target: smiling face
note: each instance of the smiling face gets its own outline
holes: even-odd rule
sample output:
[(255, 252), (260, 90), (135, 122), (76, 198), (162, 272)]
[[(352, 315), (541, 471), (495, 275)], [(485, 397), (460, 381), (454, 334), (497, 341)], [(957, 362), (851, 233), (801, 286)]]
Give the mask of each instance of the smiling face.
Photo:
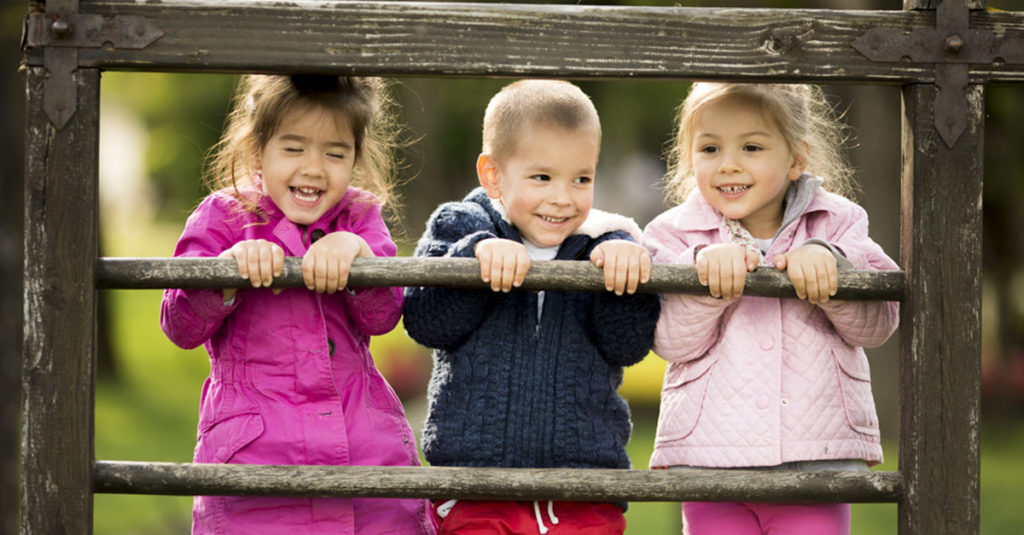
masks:
[(307, 225), (315, 222), (342, 199), (351, 181), (356, 155), (354, 134), (346, 118), (318, 107), (299, 105), (285, 113), (277, 129), (265, 145), (257, 159), (257, 166), (262, 169), (263, 190), (291, 222), (298, 224)]
[(772, 238), (782, 223), (784, 197), (790, 182), (799, 178), (805, 168), (805, 158), (794, 153), (777, 126), (760, 108), (748, 99), (727, 97), (707, 104), (698, 111), (689, 155), (699, 190), (707, 201), (726, 217), (739, 221), (756, 238)]
[(569, 129), (544, 123), (530, 122), (520, 128), (514, 150), (499, 161), (487, 153), (479, 157), (477, 169), (480, 181), (490, 197), (501, 201), (511, 222), (525, 239), (538, 246), (547, 247), (558, 246), (586, 220), (593, 203), (594, 180), (599, 153), (600, 136), (595, 127), (587, 125), (574, 129)]

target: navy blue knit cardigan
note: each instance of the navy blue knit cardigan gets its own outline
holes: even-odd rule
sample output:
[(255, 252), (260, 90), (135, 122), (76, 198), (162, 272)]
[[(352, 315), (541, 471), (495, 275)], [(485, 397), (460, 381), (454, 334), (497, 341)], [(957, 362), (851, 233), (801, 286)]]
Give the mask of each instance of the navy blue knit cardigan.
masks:
[[(434, 349), (434, 368), (428, 391), (429, 405), (422, 446), (425, 457), (433, 466), (629, 468), (625, 446), (632, 431), (628, 405), (617, 393), (624, 367), (638, 362), (649, 352), (660, 307), (658, 297), (652, 294), (615, 296), (612, 292), (545, 292), (542, 318), (537, 320), (537, 292), (519, 290), (503, 293), (482, 290), (412, 287), (406, 289), (404, 325), (412, 339)], [(497, 212), (482, 189), (477, 188), (461, 202), (444, 204), (434, 212), (416, 250), (416, 256), (472, 257), (475, 243), (493, 237), (522, 241), (518, 232)], [(591, 250), (604, 240), (632, 239), (626, 231), (612, 231), (596, 237), (573, 233), (562, 244), (555, 259), (588, 261)]]

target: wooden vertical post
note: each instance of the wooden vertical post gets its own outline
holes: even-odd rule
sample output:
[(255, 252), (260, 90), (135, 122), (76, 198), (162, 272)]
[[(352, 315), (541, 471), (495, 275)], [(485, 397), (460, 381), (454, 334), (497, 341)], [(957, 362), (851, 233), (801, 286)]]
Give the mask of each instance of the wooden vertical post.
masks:
[(24, 325), (22, 407), (21, 529), (23, 534), (83, 534), (92, 533), (92, 465), (94, 461), (94, 396), (95, 266), (97, 255), (97, 213), (99, 98), (99, 70), (79, 68), (59, 83), (74, 86), (77, 91), (77, 110), (60, 130), (54, 127), (44, 109), (44, 81), (50, 76), (44, 67), (28, 67), (26, 76), (28, 87), (25, 196), (24, 291)]
[(901, 243), (902, 262), (908, 278), (907, 297), (901, 312), (901, 427), (899, 462), (906, 488), (898, 509), (900, 534), (978, 534), (980, 527), (979, 502), (980, 458), (979, 453), (982, 188), (983, 85), (968, 85), (963, 95), (967, 100), (967, 128), (951, 149), (944, 143), (933, 123), (937, 89), (934, 85), (910, 85), (903, 89), (903, 157)]

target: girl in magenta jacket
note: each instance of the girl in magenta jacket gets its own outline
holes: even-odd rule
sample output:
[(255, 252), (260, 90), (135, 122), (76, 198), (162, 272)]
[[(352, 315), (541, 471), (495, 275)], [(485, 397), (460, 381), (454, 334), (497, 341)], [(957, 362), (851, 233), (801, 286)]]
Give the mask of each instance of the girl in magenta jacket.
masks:
[[(286, 465), (419, 465), (414, 438), (398, 398), (376, 369), (368, 349), (370, 336), (386, 333), (396, 326), (402, 310), (401, 288), (347, 288), (348, 271), (355, 257), (393, 256), (396, 251), (380, 212), (387, 195), (389, 126), (380, 80), (324, 76), (260, 76), (243, 77), (229, 123), (209, 171), (214, 191), (191, 215), (175, 250), (175, 257), (235, 257), (241, 276), (251, 280), (252, 290), (165, 290), (161, 311), (161, 326), (173, 343), (188, 349), (203, 344), (210, 356), (211, 371), (202, 391), (195, 462)], [(193, 503), (193, 534), (432, 533), (433, 529), (425, 500), (198, 496)], [(301, 256), (305, 288), (270, 289), (274, 277), (281, 274), (285, 256)]]
[[(680, 110), (676, 143), (670, 155), (669, 192), (679, 205), (660, 215), (645, 228), (644, 241), (656, 262), (695, 265), (700, 282), (709, 288), (710, 296), (662, 295), (662, 312), (656, 329), (654, 351), (670, 363), (664, 380), (652, 468), (700, 467), (817, 470), (865, 470), (883, 459), (867, 359), (862, 348), (881, 345), (897, 327), (898, 306), (895, 302), (834, 301), (838, 269), (891, 270), (898, 267), (869, 236), (865, 211), (837, 193), (848, 193), (850, 171), (839, 154), (843, 131), (815, 86), (700, 83), (694, 85)], [(726, 533), (849, 534), (849, 504), (773, 504), (696, 502), (683, 504), (683, 518), (687, 534)], [(746, 273), (760, 266), (786, 271), (800, 299), (742, 297)]]

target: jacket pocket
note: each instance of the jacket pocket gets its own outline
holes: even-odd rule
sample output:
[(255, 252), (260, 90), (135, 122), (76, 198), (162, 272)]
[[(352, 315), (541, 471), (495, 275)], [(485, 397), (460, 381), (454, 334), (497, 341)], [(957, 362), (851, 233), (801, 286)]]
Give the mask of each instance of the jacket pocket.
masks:
[(666, 372), (662, 390), (662, 395), (657, 434), (657, 442), (663, 442), (683, 439), (692, 433), (700, 419), (708, 383), (712, 374), (711, 370), (718, 359), (717, 353), (712, 352), (697, 360), (681, 364), (671, 364)]
[(839, 386), (841, 391), (843, 407), (847, 423), (853, 430), (863, 434), (879, 436), (878, 421), (870, 381), (870, 371), (866, 355), (862, 351), (848, 347), (833, 348), (832, 352), (836, 365)]
[(195, 450), (195, 463), (229, 463), (236, 453), (262, 435), (264, 431), (263, 417), (254, 409), (246, 412), (237, 412), (224, 415), (213, 421), (200, 430)]

